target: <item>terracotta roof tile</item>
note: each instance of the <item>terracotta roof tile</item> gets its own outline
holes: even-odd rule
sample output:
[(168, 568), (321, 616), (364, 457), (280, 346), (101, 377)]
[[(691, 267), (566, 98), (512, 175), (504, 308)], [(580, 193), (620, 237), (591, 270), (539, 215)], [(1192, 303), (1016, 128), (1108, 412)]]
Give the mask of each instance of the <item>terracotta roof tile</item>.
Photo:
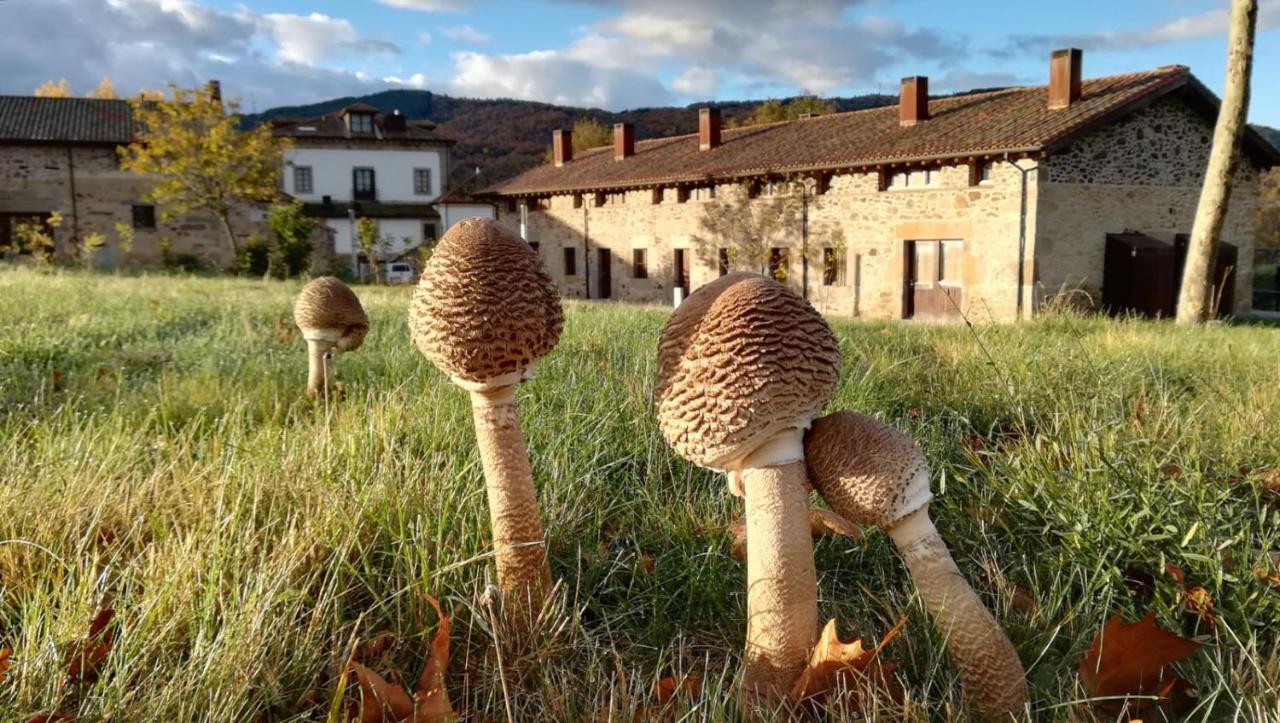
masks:
[(561, 168), (546, 164), (488, 188), (486, 192), (513, 195), (629, 187), (816, 170), (822, 170), (999, 153), (1044, 151), (1127, 109), (1182, 86), (1192, 77), (1184, 66), (1169, 66), (1150, 71), (1085, 80), (1081, 99), (1065, 109), (1048, 110), (1048, 86), (1020, 88), (930, 100), (930, 119), (911, 127), (900, 127), (897, 105), (722, 131), (723, 145), (708, 151), (699, 151), (697, 134), (638, 141), (635, 156), (616, 162), (610, 147), (587, 149)]

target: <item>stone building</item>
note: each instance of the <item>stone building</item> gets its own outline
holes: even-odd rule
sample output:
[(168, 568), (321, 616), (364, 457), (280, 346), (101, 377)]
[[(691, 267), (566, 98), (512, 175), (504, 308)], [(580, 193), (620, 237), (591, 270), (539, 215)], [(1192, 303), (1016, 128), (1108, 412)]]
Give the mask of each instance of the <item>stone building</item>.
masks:
[[(1082, 291), (1093, 304), (1126, 285), (1144, 283), (1142, 268), (1123, 276), (1104, 262), (1110, 237), (1135, 234), (1174, 253), (1179, 235), (1190, 232), (1219, 102), (1184, 66), (1166, 66), (1151, 71), (1082, 80), (1080, 50), (1053, 52), (1049, 84), (938, 99), (929, 98), (926, 77), (904, 78), (900, 105), (742, 128), (722, 128), (717, 109), (702, 108), (695, 135), (636, 141), (630, 126), (616, 126), (614, 145), (574, 154), (568, 130), (553, 134), (553, 161), (486, 190), (497, 206), (499, 219), (535, 246), (565, 296), (667, 304), (734, 267), (736, 242), (709, 228), (705, 220), (747, 197), (750, 208), (787, 202), (795, 211), (748, 270), (773, 271), (829, 314), (878, 318), (958, 318), (1006, 320), (1026, 317), (1063, 291)], [(1239, 250), (1233, 276), (1237, 288), (1249, 289), (1259, 172), (1280, 162), (1280, 153), (1250, 129), (1245, 136), (1222, 240)], [(1236, 312), (1249, 309), (1249, 294), (1238, 293), (1231, 306)]]
[[(120, 169), (117, 148), (131, 142), (134, 124), (128, 101), (113, 99), (0, 96), (0, 247), (10, 247), (17, 224), (47, 219), (56, 212), (64, 222), (52, 232), (58, 253), (71, 254), (88, 233), (102, 233), (107, 246), (98, 252), (97, 263), (110, 266), (126, 261), (142, 265), (197, 262), (205, 266), (228, 266), (231, 254), (218, 221), (210, 214), (190, 214), (166, 222), (155, 205), (143, 199), (152, 181)], [(233, 218), (233, 227), (241, 238), (265, 231), (263, 209), (246, 207)], [(132, 228), (133, 242), (128, 259), (122, 258), (117, 223)]]

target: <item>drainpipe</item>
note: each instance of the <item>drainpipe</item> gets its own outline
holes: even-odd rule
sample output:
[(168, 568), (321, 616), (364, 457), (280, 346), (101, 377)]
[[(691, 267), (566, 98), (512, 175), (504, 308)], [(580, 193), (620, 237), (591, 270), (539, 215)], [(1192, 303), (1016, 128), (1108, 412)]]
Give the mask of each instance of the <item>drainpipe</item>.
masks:
[(800, 183), (802, 202), (802, 240), (801, 255), (802, 271), (802, 297), (807, 301), (809, 297), (808, 286), (808, 269), (809, 263), (808, 259), (809, 243), (809, 212), (807, 186), (803, 180)]
[(66, 148), (70, 192), (72, 225), (72, 239), (75, 244), (79, 243), (78, 209), (74, 165), (73, 148), (69, 145)]
[(590, 279), (589, 262), (590, 258), (589, 227), (589, 218), (588, 214), (589, 206), (588, 199), (584, 196), (582, 205), (583, 211), (583, 246), (584, 254), (582, 267), (584, 280), (584, 298), (591, 299), (590, 288)]
[(1024, 288), (1025, 282), (1024, 275), (1027, 239), (1026, 235), (1028, 208), (1028, 173), (1038, 171), (1039, 163), (1025, 169), (1010, 159), (1010, 155), (1007, 151), (1003, 160), (1021, 173), (1019, 235), (1017, 277), (1017, 290), (1016, 311), (1018, 320), (1022, 320), (1024, 315)]

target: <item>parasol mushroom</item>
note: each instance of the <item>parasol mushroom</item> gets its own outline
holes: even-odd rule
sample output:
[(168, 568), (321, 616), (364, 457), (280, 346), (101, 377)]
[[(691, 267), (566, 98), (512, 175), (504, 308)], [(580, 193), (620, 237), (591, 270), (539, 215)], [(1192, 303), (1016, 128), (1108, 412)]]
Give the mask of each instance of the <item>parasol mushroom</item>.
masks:
[(530, 465), (516, 410), (514, 387), (528, 375), (530, 367), (557, 343), (564, 321), (557, 291), (531, 247), (490, 220), (474, 218), (459, 222), (443, 235), (423, 271), (410, 311), (411, 336), (419, 352), (470, 394), (477, 442), (485, 475), (499, 586), (504, 597), (536, 604), (549, 585), (550, 576)]
[(856, 524), (874, 524), (890, 536), (921, 595), (922, 601), (944, 634), (952, 660), (959, 669), (963, 685), (985, 720), (1005, 720), (1024, 717), (1027, 692), (1024, 671), (1015, 649), (984, 605), (962, 576), (944, 542), (927, 514), (930, 497), (928, 465), (920, 449), (908, 436), (869, 417), (851, 412), (840, 412), (816, 419), (805, 440), (805, 452), (811, 481), (833, 510)]
[(304, 286), (295, 301), (294, 319), (307, 343), (309, 356), (308, 394), (312, 396), (327, 395), (333, 383), (333, 358), (336, 353), (352, 351), (361, 346), (368, 330), (367, 316), (358, 298), (350, 288), (337, 278), (327, 276), (314, 279)]
[(782, 284), (757, 274), (729, 274), (698, 289), (679, 306), (663, 329), (659, 343), (655, 403), (660, 431), (676, 452), (696, 465), (729, 473), (731, 491), (745, 498), (748, 590), (744, 688), (767, 704), (782, 700), (804, 668), (817, 637), (816, 577), (810, 534), (808, 488), (803, 458), (802, 432), (826, 404), (839, 378), (839, 348), (825, 320), (805, 301)]

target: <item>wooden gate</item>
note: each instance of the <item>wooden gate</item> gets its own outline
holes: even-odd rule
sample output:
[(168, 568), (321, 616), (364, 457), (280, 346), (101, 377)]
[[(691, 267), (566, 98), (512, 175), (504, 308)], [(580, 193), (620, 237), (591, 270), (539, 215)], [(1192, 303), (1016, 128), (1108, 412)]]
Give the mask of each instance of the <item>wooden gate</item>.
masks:
[(905, 317), (917, 319), (960, 319), (963, 302), (963, 287), (960, 280), (960, 273), (963, 242), (951, 240), (920, 240), (906, 242)]

